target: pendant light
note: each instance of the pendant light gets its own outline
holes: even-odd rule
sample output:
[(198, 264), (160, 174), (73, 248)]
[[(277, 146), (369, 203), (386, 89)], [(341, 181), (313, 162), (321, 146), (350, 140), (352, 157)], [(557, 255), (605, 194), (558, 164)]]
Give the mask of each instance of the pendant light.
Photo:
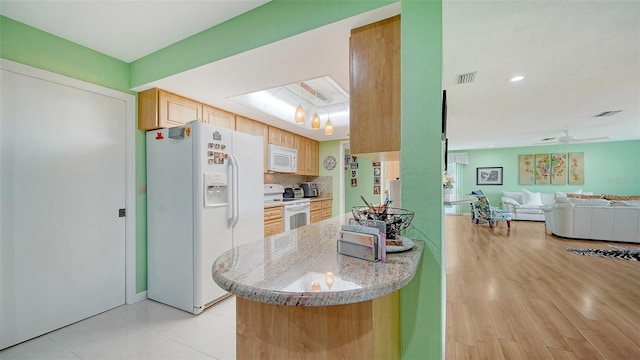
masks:
[(325, 125), (324, 131), (325, 135), (333, 135), (334, 130), (333, 125), (333, 124), (330, 119), (330, 114), (328, 111), (327, 117), (327, 121)]
[(298, 90), (299, 104), (295, 112), (295, 123), (298, 124), (304, 124), (306, 120), (306, 115), (304, 109), (301, 104), (300, 89), (300, 83), (298, 83)]
[(317, 97), (314, 93), (314, 102), (315, 110), (314, 114), (312, 118), (311, 125), (312, 130), (316, 130), (320, 129), (321, 121), (320, 123), (320, 118), (317, 112), (317, 108), (315, 98)]

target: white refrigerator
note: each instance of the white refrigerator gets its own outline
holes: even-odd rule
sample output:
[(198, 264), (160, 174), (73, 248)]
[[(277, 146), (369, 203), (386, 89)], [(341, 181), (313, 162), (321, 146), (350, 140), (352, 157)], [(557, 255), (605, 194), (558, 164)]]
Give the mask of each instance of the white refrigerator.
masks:
[(263, 138), (193, 121), (183, 126), (147, 132), (147, 192), (148, 298), (197, 314), (227, 296), (227, 292), (216, 285), (212, 278), (212, 266), (217, 257), (228, 250), (246, 243), (263, 239)]

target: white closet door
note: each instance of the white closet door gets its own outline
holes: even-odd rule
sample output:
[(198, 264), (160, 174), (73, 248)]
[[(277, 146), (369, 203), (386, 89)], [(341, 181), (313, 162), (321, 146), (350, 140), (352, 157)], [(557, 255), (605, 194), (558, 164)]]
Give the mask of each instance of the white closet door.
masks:
[(20, 342), (121, 305), (125, 303), (125, 218), (118, 217), (118, 208), (125, 208), (125, 104), (123, 100), (7, 71), (1, 70), (0, 131), (0, 349)]

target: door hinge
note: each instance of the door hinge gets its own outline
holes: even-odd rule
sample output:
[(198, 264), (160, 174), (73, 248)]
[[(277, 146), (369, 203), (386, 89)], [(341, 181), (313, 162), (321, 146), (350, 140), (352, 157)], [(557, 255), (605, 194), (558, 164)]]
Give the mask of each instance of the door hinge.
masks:
[(125, 217), (126, 215), (126, 209), (124, 208), (122, 208), (118, 210), (119, 217)]

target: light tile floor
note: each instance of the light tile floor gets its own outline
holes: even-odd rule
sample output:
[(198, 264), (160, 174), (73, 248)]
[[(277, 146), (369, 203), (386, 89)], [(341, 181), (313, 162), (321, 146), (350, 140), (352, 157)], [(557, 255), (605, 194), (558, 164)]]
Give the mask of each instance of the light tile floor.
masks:
[(17, 359), (163, 359), (235, 359), (235, 297), (233, 296), (213, 306), (197, 316), (151, 300), (146, 300), (130, 305), (124, 305), (9, 348), (0, 352), (0, 360)]

